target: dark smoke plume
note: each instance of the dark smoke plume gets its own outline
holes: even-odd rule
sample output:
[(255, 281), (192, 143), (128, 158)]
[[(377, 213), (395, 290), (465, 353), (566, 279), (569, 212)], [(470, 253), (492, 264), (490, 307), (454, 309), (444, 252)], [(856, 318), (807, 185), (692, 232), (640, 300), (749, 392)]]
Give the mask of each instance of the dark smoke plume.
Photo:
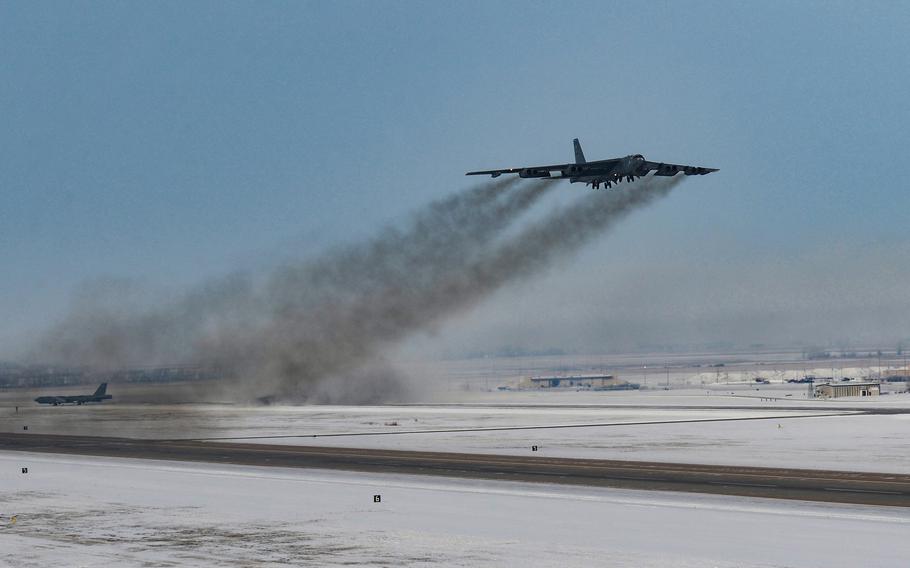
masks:
[(511, 180), (483, 185), (435, 202), (415, 214), (405, 229), (388, 228), (366, 243), (330, 251), (315, 260), (278, 269), (260, 291), (249, 277), (235, 276), (210, 285), (163, 309), (115, 310), (92, 305), (76, 313), (51, 332), (42, 348), (42, 357), (51, 356), (70, 364), (113, 367), (139, 363), (152, 364), (187, 360), (220, 367), (235, 378), (241, 396), (271, 395), (286, 400), (325, 402), (365, 402), (405, 396), (391, 366), (381, 359), (385, 349), (414, 333), (435, 326), (446, 317), (471, 306), (505, 284), (545, 268), (560, 257), (568, 256), (628, 213), (668, 193), (679, 180), (648, 178), (623, 191), (586, 195), (574, 205), (554, 212), (507, 238), (504, 231), (555, 185), (551, 181), (518, 186)]
[[(368, 374), (376, 381), (392, 382), (376, 371), (374, 360), (383, 348), (432, 323), (424, 320), (424, 301), (433, 291), (477, 260), (497, 236), (553, 187), (545, 182), (516, 188), (512, 179), (469, 190), (433, 204), (415, 215), (407, 230), (388, 228), (367, 244), (339, 249), (311, 262), (279, 269), (265, 290), (264, 320), (258, 325), (220, 335), (204, 349), (240, 377), (251, 378), (243, 383), (254, 389), (267, 389), (280, 398), (330, 400), (357, 388), (349, 386), (351, 373)], [(369, 361), (370, 371), (357, 370)]]

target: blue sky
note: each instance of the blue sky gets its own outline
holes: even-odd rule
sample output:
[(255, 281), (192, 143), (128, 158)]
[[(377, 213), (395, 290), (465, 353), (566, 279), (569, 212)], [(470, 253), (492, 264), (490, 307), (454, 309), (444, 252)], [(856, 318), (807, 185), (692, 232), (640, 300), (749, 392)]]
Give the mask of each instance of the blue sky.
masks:
[[(581, 138), (589, 159), (639, 152), (656, 160), (720, 167), (720, 173), (688, 181), (668, 200), (634, 217), (610, 236), (538, 281), (497, 295), (484, 315), (469, 314), (453, 324), (451, 341), (470, 349), (474, 342), (506, 342), (515, 329), (566, 319), (549, 334), (515, 336), (519, 341), (592, 349), (620, 335), (606, 330), (637, 325), (629, 345), (709, 341), (752, 326), (741, 341), (891, 341), (910, 336), (906, 282), (910, 199), (902, 171), (910, 146), (910, 12), (904, 3), (772, 2), (616, 2), (484, 2), (58, 3), (2, 2), (0, 8), (0, 265), (4, 270), (0, 308), (0, 343), (12, 345), (66, 313), (79, 286), (100, 278), (130, 278), (152, 288), (180, 291), (218, 275), (364, 237), (432, 199), (468, 185), (462, 173), (470, 169), (571, 160), (571, 138)], [(513, 314), (529, 304), (552, 306), (537, 319)], [(574, 344), (564, 333), (580, 326), (587, 332)], [(847, 330), (827, 331), (842, 320)], [(719, 304), (725, 313), (705, 316)], [(798, 322), (786, 316), (801, 308)]]

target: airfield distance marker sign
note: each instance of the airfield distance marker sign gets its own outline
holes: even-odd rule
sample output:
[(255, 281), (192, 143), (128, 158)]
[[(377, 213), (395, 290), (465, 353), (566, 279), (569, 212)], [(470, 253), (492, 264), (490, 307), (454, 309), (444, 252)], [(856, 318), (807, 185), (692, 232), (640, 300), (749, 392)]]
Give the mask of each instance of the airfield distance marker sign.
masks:
[(381, 501), (381, 495), (377, 494), (375, 495), (373, 495), (373, 502), (376, 503), (380, 503)]

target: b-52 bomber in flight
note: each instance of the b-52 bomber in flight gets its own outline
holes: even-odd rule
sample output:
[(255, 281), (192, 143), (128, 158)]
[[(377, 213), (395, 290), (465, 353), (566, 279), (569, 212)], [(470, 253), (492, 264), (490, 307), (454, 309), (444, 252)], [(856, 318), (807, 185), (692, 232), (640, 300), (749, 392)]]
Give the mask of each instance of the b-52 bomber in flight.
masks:
[(517, 174), (522, 178), (567, 179), (572, 183), (582, 182), (598, 190), (602, 183), (607, 189), (625, 180), (630, 182), (653, 171), (655, 176), (673, 176), (681, 172), (687, 175), (702, 175), (717, 171), (719, 169), (647, 161), (640, 153), (620, 158), (593, 161), (587, 162), (578, 139), (574, 139), (575, 163), (467, 172), (466, 175), (489, 175), (494, 178), (504, 174)]
[(45, 396), (37, 397), (34, 401), (40, 404), (50, 404), (54, 406), (65, 404), (70, 404), (81, 405), (92, 402), (100, 403), (104, 400), (112, 399), (112, 395), (106, 394), (107, 383), (102, 383), (92, 395), (65, 395)]

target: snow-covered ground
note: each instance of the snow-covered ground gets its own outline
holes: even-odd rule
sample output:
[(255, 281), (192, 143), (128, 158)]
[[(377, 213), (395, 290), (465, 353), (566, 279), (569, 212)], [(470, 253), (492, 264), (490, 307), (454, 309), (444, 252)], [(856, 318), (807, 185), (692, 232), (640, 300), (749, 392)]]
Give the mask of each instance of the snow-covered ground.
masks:
[(251, 442), (498, 454), (529, 455), (532, 446), (538, 446), (537, 456), (675, 462), (902, 473), (910, 473), (910, 415), (863, 415), (822, 417), (626, 425), (520, 430), (360, 436), (243, 440)]
[[(761, 410), (723, 405), (712, 408), (689, 409), (677, 401), (689, 398), (701, 403), (734, 397), (677, 394), (664, 408), (636, 408), (628, 406), (596, 406), (600, 393), (550, 393), (534, 399), (538, 405), (548, 401), (549, 406), (534, 406), (523, 393), (508, 393), (498, 400), (526, 406), (499, 406), (487, 403), (455, 406), (337, 406), (247, 407), (227, 405), (103, 405), (79, 407), (23, 407), (18, 414), (11, 408), (0, 409), (0, 431), (19, 432), (27, 424), (30, 433), (53, 433), (160, 438), (256, 438), (252, 442), (523, 455), (535, 444), (541, 456), (664, 461), (910, 473), (910, 414), (835, 416), (836, 407), (819, 401), (811, 410), (794, 410), (788, 402), (755, 401)], [(609, 400), (667, 401), (668, 396), (613, 397)], [(445, 432), (460, 429), (474, 429), (466, 432)], [(498, 428), (528, 428), (512, 430), (494, 430)]]
[(18, 432), (26, 424), (30, 432), (156, 438), (307, 435), (449, 429), (601, 424), (794, 416), (818, 416), (832, 411), (825, 408), (807, 411), (771, 408), (766, 409), (720, 408), (712, 409), (593, 407), (518, 407), (485, 405), (441, 406), (330, 406), (326, 405), (254, 407), (226, 405), (106, 405), (24, 407), (18, 412), (8, 408), (0, 412), (0, 431)]
[[(324, 566), (331, 565), (430, 566), (805, 567), (905, 566), (910, 554), (910, 515), (901, 509), (686, 494), (306, 470), (297, 470), (0, 452), (0, 565), (20, 568), (56, 566)], [(9, 515), (18, 515), (16, 524), (9, 524)]]

